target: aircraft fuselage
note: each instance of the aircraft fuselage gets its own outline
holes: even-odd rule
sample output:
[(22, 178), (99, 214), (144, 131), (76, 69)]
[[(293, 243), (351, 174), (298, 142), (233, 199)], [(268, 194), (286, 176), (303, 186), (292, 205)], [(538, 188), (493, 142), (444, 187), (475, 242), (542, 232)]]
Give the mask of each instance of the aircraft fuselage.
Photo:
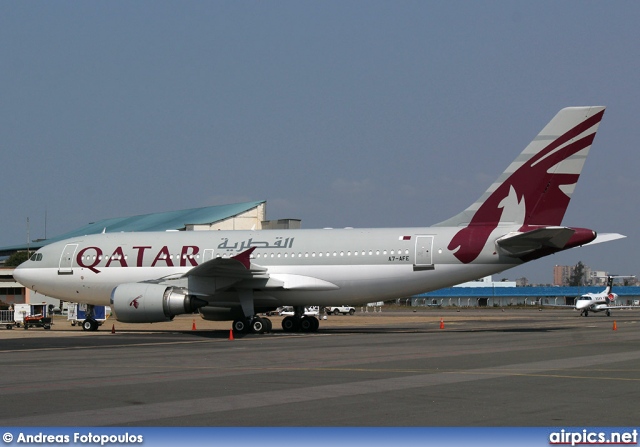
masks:
[[(113, 290), (119, 284), (153, 280), (173, 275), (180, 276), (195, 267), (215, 258), (230, 258), (254, 246), (251, 263), (268, 269), (271, 282), (282, 281), (284, 287), (270, 287), (267, 283), (261, 292), (278, 301), (275, 305), (321, 305), (358, 304), (414, 295), (495, 273), (519, 264), (517, 259), (499, 256), (493, 241), (489, 241), (473, 266), (461, 263), (446, 247), (458, 228), (425, 228), (228, 231), (98, 234), (51, 244), (40, 250), (40, 260), (30, 260), (16, 271), (16, 277), (37, 292), (60, 299), (98, 305), (108, 304)], [(198, 293), (197, 278), (190, 278), (189, 290)], [(500, 236), (515, 229), (500, 228)]]

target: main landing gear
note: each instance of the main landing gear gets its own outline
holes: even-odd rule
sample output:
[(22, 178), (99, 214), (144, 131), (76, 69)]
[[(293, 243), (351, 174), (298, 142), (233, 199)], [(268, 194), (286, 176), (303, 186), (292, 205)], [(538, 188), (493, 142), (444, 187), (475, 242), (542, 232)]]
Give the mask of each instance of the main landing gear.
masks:
[(247, 333), (249, 332), (257, 334), (261, 334), (267, 332), (271, 332), (272, 328), (272, 323), (270, 319), (257, 316), (255, 316), (249, 320), (245, 319), (238, 319), (233, 322), (233, 331), (239, 333)]
[[(235, 333), (249, 333), (260, 334), (267, 333), (272, 331), (272, 323), (270, 319), (263, 317), (255, 316), (251, 319), (238, 319), (233, 322), (232, 328)], [(317, 332), (319, 328), (319, 320), (313, 316), (287, 316), (282, 321), (282, 328), (284, 332)]]
[[(260, 334), (266, 332), (271, 332), (272, 328), (272, 324), (269, 319), (256, 315), (254, 304), (254, 297), (253, 290), (249, 289), (238, 289), (238, 297), (244, 316), (250, 315), (250, 318), (239, 318), (233, 321), (233, 331), (240, 333), (248, 333), (248, 332)], [(288, 332), (316, 332), (319, 327), (319, 320), (312, 316), (306, 316), (304, 306), (294, 306), (294, 315), (285, 317), (282, 322), (283, 331)]]
[[(319, 328), (319, 320), (313, 316), (304, 315), (304, 308), (299, 309), (295, 309), (295, 315), (291, 316), (286, 316), (282, 321), (282, 328), (284, 332), (317, 332)], [(269, 318), (261, 317), (257, 315), (249, 319), (244, 318), (240, 318), (233, 321), (232, 328), (235, 333), (249, 333), (260, 334), (272, 331), (272, 323)]]
[(282, 324), (282, 328), (284, 332), (317, 332), (319, 327), (319, 321), (316, 317), (312, 316), (295, 316), (288, 316), (283, 319)]

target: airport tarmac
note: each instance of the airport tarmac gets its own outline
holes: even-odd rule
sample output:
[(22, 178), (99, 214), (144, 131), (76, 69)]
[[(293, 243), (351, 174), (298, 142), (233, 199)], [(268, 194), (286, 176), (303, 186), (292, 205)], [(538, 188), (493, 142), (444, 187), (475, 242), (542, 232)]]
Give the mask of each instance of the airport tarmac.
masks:
[[(619, 309), (610, 318), (598, 313), (585, 318), (570, 310), (505, 309), (421, 309), (416, 312), (403, 308), (379, 313), (357, 313), (353, 316), (329, 316), (315, 334), (288, 334), (277, 329), (270, 334), (229, 337), (230, 322), (209, 322), (190, 316), (177, 317), (172, 323), (131, 325), (109, 320), (98, 332), (85, 332), (59, 318), (50, 332), (39, 328), (0, 330), (0, 426), (492, 426), (637, 426), (637, 403), (640, 399), (640, 311)], [(271, 317), (275, 328), (279, 328), (280, 317)]]

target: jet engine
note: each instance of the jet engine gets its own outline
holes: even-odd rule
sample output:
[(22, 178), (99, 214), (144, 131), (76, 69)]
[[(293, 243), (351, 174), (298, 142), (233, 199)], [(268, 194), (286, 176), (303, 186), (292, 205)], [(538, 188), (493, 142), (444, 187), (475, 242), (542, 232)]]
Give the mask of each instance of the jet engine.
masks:
[(617, 294), (613, 293), (609, 293), (606, 298), (607, 302), (610, 304), (614, 303), (618, 296)]
[(115, 313), (118, 321), (130, 323), (160, 322), (172, 320), (176, 314), (192, 313), (209, 303), (205, 301), (187, 294), (185, 290), (157, 284), (143, 283), (130, 283), (120, 285), (113, 289), (111, 296), (111, 306)]

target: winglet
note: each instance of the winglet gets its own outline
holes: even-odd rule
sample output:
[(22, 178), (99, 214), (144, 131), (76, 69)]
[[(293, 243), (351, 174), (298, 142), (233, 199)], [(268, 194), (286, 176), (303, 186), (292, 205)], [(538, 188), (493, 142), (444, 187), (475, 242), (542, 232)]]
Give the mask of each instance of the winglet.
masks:
[(254, 246), (242, 252), (237, 255), (232, 257), (231, 259), (234, 259), (242, 263), (244, 267), (248, 270), (250, 269), (250, 257), (253, 252), (257, 247)]

